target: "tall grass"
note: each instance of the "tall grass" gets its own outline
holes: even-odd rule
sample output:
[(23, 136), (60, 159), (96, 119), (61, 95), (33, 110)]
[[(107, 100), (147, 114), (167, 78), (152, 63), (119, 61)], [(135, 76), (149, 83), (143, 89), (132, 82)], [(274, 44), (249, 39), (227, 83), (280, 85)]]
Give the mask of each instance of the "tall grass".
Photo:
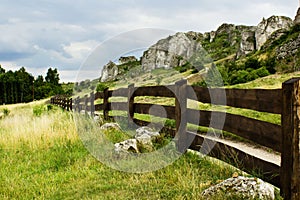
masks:
[[(117, 171), (104, 165), (91, 156), (82, 143), (78, 136), (72, 113), (64, 111), (57, 107), (49, 108), (42, 101), (25, 105), (5, 106), (11, 113), (0, 120), (0, 199), (201, 199), (201, 192), (211, 185), (230, 177), (235, 172), (240, 171), (216, 161), (190, 153), (184, 155), (166, 168), (152, 172), (141, 174), (126, 173)], [(223, 194), (212, 199), (231, 199)], [(42, 111), (38, 115), (34, 113), (35, 108)]]

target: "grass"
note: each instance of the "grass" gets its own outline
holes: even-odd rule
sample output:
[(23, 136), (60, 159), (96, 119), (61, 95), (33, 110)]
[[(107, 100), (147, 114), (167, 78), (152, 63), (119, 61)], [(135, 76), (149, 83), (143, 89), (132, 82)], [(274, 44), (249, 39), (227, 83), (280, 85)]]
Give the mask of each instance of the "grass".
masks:
[[(86, 149), (78, 136), (73, 114), (54, 107), (50, 109), (42, 101), (29, 104), (6, 106), (1, 106), (0, 111), (4, 108), (10, 110), (9, 114), (0, 120), (0, 199), (7, 199), (201, 199), (201, 192), (211, 185), (228, 178), (235, 172), (240, 171), (217, 161), (190, 153), (185, 154), (172, 164), (162, 169), (148, 173), (136, 174), (121, 172), (108, 167), (95, 159)], [(220, 194), (212, 199), (231, 199)], [(41, 110), (38, 115), (34, 114), (34, 109)], [(109, 138), (113, 140), (119, 138)]]
[(292, 72), (294, 73), (278, 74), (272, 75), (265, 77), (257, 79), (253, 81), (247, 83), (230, 86), (227, 88), (232, 88), (251, 89), (278, 89), (282, 88), (282, 83), (293, 77), (300, 77), (300, 72)]

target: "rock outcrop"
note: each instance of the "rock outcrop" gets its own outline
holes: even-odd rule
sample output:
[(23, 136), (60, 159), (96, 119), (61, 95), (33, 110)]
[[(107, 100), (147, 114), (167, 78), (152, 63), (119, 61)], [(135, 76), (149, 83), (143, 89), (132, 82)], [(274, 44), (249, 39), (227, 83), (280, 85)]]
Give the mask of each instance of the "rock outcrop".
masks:
[(125, 57), (120, 57), (119, 60), (119, 64), (126, 64), (130, 62), (136, 62), (137, 60), (138, 59), (134, 56), (129, 56)]
[(300, 8), (298, 8), (297, 13), (295, 17), (294, 22), (295, 25), (300, 24)]
[(133, 153), (137, 153), (145, 151), (150, 152), (153, 150), (153, 141), (159, 137), (160, 135), (158, 132), (154, 131), (148, 127), (141, 127), (136, 130), (136, 134), (134, 137), (134, 139), (129, 139), (122, 142), (118, 143), (115, 144), (115, 152), (118, 153), (129, 153), (129, 152)]
[(248, 178), (240, 176), (237, 177), (228, 179), (223, 182), (209, 188), (204, 191), (203, 191), (202, 195), (203, 197), (208, 198), (221, 191), (225, 192), (227, 196), (228, 195), (236, 195), (240, 196), (244, 199), (254, 199), (269, 200), (273, 200), (275, 199), (274, 188), (273, 186), (257, 178)]
[(160, 68), (164, 68), (166, 69), (178, 66), (181, 66), (187, 62), (187, 60), (191, 58), (196, 52), (202, 48), (201, 42), (197, 42), (198, 34), (193, 32), (187, 33), (177, 33), (173, 36), (169, 36), (168, 38), (160, 40), (146, 51), (144, 53), (141, 60), (142, 64), (142, 69), (145, 71), (150, 71), (154, 69)]
[(117, 65), (114, 62), (110, 61), (109, 62), (109, 63), (104, 66), (102, 70), (100, 78), (100, 82), (114, 81), (119, 73), (119, 69)]
[(300, 45), (300, 35), (299, 33), (298, 37), (286, 43), (281, 46), (278, 46), (276, 50), (276, 57), (278, 60), (283, 59), (284, 59), (291, 56), (295, 56), (298, 51), (299, 53)]
[(204, 48), (215, 60), (223, 58), (235, 53), (237, 58), (249, 54), (255, 50), (259, 50), (272, 35), (276, 31), (289, 29), (293, 25), (293, 21), (290, 18), (281, 16), (273, 16), (267, 19), (263, 19), (257, 26), (237, 26), (233, 24), (223, 24), (215, 31), (208, 32), (203, 34), (194, 32), (183, 33), (179, 33), (159, 41), (144, 52), (142, 59), (142, 66), (143, 70), (148, 71), (158, 68), (166, 68), (166, 69), (178, 66), (181, 66), (191, 59), (192, 56), (198, 54), (200, 50)]
[[(179, 66), (183, 66), (188, 63), (195, 68), (201, 68), (215, 60), (219, 60), (234, 55), (237, 59), (259, 49), (266, 48), (274, 41), (284, 34), (296, 23), (300, 22), (300, 8), (294, 22), (290, 18), (282, 16), (272, 16), (268, 19), (264, 19), (256, 26), (247, 26), (230, 24), (224, 23), (215, 31), (208, 32), (204, 34), (190, 31), (191, 32), (184, 33), (180, 32), (159, 41), (144, 52), (141, 58), (142, 72), (148, 72), (158, 68), (163, 68), (167, 69)], [(119, 58), (119, 65), (117, 65), (111, 61), (103, 68), (100, 80), (101, 82), (112, 81), (116, 80), (131, 69), (137, 60), (134, 56), (129, 56)], [(299, 47), (298, 44), (294, 44), (295, 42), (279, 49), (278, 57), (283, 58), (290, 48), (286, 47), (291, 45), (293, 50)], [(140, 62), (134, 66), (140, 65)], [(140, 71), (139, 73), (134, 75), (139, 75)]]
[(115, 146), (115, 149), (114, 149), (116, 153), (127, 153), (131, 152), (132, 153), (139, 153), (138, 147), (137, 144), (137, 140), (135, 139), (129, 139), (122, 142), (118, 143), (117, 143), (113, 146)]
[(241, 40), (240, 42), (238, 51), (236, 57), (238, 58), (242, 56), (244, 56), (256, 50), (256, 45), (255, 28), (257, 27), (245, 27), (241, 32)]
[(293, 25), (293, 21), (290, 18), (282, 16), (273, 16), (267, 19), (263, 19), (262, 22), (260, 22), (256, 28), (255, 34), (256, 42), (256, 49), (259, 50), (270, 37), (273, 33), (281, 29), (288, 29)]

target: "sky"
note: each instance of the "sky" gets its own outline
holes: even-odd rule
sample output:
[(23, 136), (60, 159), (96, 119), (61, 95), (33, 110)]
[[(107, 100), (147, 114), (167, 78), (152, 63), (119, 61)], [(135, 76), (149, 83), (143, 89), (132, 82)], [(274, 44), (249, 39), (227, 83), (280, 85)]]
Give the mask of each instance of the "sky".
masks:
[[(257, 25), (263, 18), (267, 18), (273, 15), (286, 16), (294, 19), (299, 4), (297, 0), (203, 0), (122, 0), (16, 0), (0, 0), (0, 64), (7, 70), (16, 70), (24, 66), (28, 72), (35, 76), (42, 74), (44, 77), (49, 67), (57, 68), (60, 75), (61, 82), (76, 82), (78, 72), (87, 59), (97, 47), (101, 46), (99, 53), (104, 55), (109, 50), (104, 44), (119, 36), (139, 30), (168, 30), (172, 32), (181, 32), (194, 31), (203, 33), (217, 29), (221, 24), (226, 23), (249, 25)], [(92, 74), (99, 76), (104, 63), (99, 63), (99, 71), (95, 70)], [(149, 39), (146, 44), (156, 43), (156, 37), (150, 37), (153, 41)], [(134, 47), (127, 47), (128, 51)]]

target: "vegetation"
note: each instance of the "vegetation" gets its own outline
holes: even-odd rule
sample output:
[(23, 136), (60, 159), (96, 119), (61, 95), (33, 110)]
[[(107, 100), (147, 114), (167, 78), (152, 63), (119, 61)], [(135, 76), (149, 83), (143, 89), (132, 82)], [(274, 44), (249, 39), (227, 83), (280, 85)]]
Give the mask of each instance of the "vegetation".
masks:
[[(172, 165), (160, 170), (142, 174), (133, 174), (116, 171), (100, 163), (89, 154), (78, 137), (72, 114), (55, 107), (48, 108), (44, 101), (27, 104), (13, 105), (5, 107), (11, 111), (10, 115), (0, 121), (0, 155), (1, 159), (0, 176), (0, 199), (80, 199), (84, 198), (93, 199), (201, 199), (201, 192), (213, 184), (230, 177), (235, 171), (241, 172), (218, 161), (212, 160), (206, 157), (201, 157), (189, 152), (177, 160)], [(218, 194), (214, 199), (232, 199), (223, 194)], [(38, 117), (33, 111), (38, 107), (43, 108)]]
[(65, 92), (62, 88), (61, 84), (59, 84), (59, 75), (57, 69), (49, 68), (46, 75), (45, 80), (41, 74), (36, 78), (35, 78), (25, 70), (24, 66), (18, 70), (14, 72), (10, 70), (6, 72), (6, 70), (0, 66), (0, 105), (5, 104), (19, 103), (26, 102), (30, 102), (30, 101), (43, 99), (57, 94), (70, 93), (72, 92), (69, 90)]

